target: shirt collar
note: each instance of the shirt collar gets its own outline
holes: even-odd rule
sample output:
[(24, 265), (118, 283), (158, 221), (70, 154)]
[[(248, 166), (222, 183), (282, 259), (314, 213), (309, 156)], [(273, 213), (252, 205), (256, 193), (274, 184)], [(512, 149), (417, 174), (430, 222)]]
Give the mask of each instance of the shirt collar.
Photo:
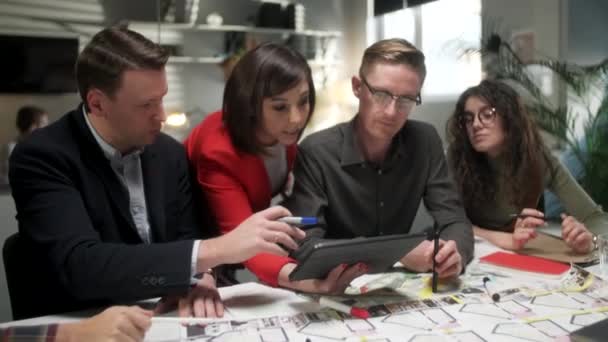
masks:
[[(354, 126), (358, 116), (357, 114), (352, 120), (345, 125), (341, 126), (341, 131), (344, 137), (341, 153), (341, 166), (358, 165), (366, 163), (361, 146), (356, 135)], [(402, 136), (402, 130), (400, 130), (393, 139), (386, 159), (385, 164), (390, 163), (398, 156), (401, 156), (405, 154), (404, 140)]]
[(143, 151), (143, 149), (138, 149), (126, 155), (124, 155), (119, 151), (113, 147), (103, 139), (92, 125), (86, 111), (85, 106), (82, 106), (82, 112), (84, 116), (87, 125), (93, 136), (105, 155), (105, 157), (111, 161), (117, 161), (119, 162), (128, 157), (136, 157), (140, 155)]
[(341, 125), (340, 129), (344, 137), (342, 145), (341, 156), (341, 166), (357, 165), (365, 163), (365, 159), (363, 155), (362, 150), (359, 144), (358, 139), (355, 133), (355, 128), (354, 126), (357, 114), (352, 120), (345, 125)]

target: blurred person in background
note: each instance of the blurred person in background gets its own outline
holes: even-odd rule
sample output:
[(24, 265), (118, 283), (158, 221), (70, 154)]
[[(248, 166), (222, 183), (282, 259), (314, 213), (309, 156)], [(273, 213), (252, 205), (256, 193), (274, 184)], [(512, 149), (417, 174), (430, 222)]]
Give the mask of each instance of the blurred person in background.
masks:
[(23, 140), (35, 130), (47, 126), (49, 121), (48, 115), (46, 111), (38, 106), (28, 105), (20, 108), (17, 113), (16, 120), (16, 126), (18, 130), (18, 135), (16, 140), (10, 141), (7, 145), (5, 160), (3, 171), (3, 177), (2, 179), (4, 183), (8, 183), (9, 158), (17, 143)]

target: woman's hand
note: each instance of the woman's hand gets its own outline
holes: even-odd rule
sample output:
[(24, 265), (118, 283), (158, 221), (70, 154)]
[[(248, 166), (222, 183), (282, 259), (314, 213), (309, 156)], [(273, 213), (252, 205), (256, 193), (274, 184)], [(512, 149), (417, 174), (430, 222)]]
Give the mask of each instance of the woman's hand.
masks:
[(593, 237), (592, 233), (587, 229), (585, 225), (577, 220), (573, 216), (569, 216), (565, 214), (561, 214), (562, 222), (562, 237), (566, 244), (573, 249), (576, 253), (580, 253), (582, 254), (590, 252), (593, 247), (593, 242), (592, 244)]
[[(440, 238), (438, 246), (438, 251), (435, 259), (436, 263), (436, 272), (441, 279), (457, 276), (461, 273), (463, 267), (462, 263), (462, 259), (458, 251), (456, 242), (453, 240), (446, 241)], [(424, 240), (415, 248), (402, 258), (400, 260), (403, 265), (408, 269), (417, 272), (429, 272), (432, 268), (433, 263), (434, 245), (433, 241)]]
[(122, 306), (115, 306), (105, 310), (101, 313), (85, 320), (75, 323), (61, 324), (58, 329), (56, 337), (56, 341), (64, 341), (68, 342), (75, 341), (108, 342), (136, 342), (143, 341), (146, 332), (151, 325), (152, 311), (145, 310), (135, 306), (128, 307)]
[(216, 282), (213, 276), (206, 272), (201, 279), (185, 294), (181, 295), (175, 295), (164, 297), (160, 300), (155, 309), (155, 313), (163, 313), (171, 311), (177, 308), (180, 317), (223, 317), (224, 311), (224, 307), (216, 286)]
[(315, 293), (335, 295), (343, 294), (346, 288), (350, 285), (351, 281), (368, 272), (368, 267), (362, 263), (355, 264), (350, 266), (345, 264), (339, 265), (330, 271), (325, 279), (312, 279), (297, 281), (291, 281), (288, 279), (289, 275), (297, 265), (289, 262), (281, 270), (279, 274), (279, 285), (283, 287), (289, 288), (309, 293)]
[(524, 208), (519, 215), (515, 223), (514, 230), (512, 236), (512, 249), (517, 250), (522, 249), (529, 240), (533, 239), (537, 236), (536, 227), (547, 225), (544, 219), (544, 213), (541, 212), (535, 209), (528, 208)]

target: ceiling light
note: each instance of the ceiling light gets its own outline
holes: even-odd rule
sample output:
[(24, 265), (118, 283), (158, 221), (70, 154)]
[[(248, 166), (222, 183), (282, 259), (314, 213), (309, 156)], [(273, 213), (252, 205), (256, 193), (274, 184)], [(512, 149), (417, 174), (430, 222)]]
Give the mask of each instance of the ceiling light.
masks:
[(169, 126), (178, 127), (180, 127), (186, 124), (187, 120), (185, 113), (181, 112), (173, 112), (168, 115), (166, 122)]

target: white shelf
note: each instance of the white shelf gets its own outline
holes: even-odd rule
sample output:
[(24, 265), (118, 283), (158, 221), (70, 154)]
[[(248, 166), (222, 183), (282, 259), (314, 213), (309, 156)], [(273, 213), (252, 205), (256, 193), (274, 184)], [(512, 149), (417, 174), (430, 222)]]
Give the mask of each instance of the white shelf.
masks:
[[(291, 29), (271, 28), (265, 28), (241, 25), (224, 25), (214, 26), (202, 24), (168, 23), (161, 23), (160, 30), (185, 31), (203, 31), (236, 32), (247, 32), (265, 34), (281, 34), (307, 36), (320, 37), (341, 37), (342, 33), (338, 31), (310, 30), (303, 30), (299, 31)], [(130, 25), (131, 28), (137, 31), (141, 30), (145, 31), (158, 29), (158, 24), (153, 22), (132, 22)]]
[(217, 64), (222, 63), (224, 59), (220, 57), (201, 57), (181, 56), (170, 56), (168, 63), (181, 64)]
[[(170, 56), (168, 63), (179, 64), (219, 64), (223, 62), (225, 58), (219, 57), (204, 57), (182, 56)], [(307, 60), (308, 64), (313, 68), (326, 67), (333, 67), (339, 65), (344, 62), (340, 60)]]
[(340, 65), (344, 63), (342, 60), (309, 60), (307, 61), (311, 68), (320, 67), (334, 67)]

